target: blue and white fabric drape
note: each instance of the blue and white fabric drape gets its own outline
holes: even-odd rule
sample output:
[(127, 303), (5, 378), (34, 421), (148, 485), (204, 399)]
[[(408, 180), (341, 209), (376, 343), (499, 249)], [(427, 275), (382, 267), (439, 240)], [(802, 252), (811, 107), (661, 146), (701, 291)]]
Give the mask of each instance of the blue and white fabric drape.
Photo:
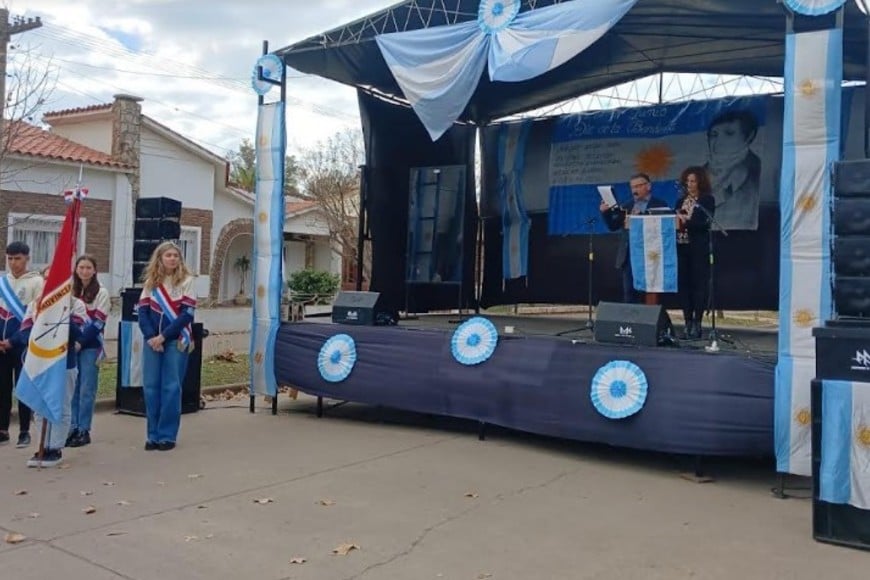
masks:
[(491, 12), (498, 3), (481, 2), (478, 20), (451, 25), (378, 35), (376, 39), (380, 50), (394, 77), (433, 140), (438, 139), (459, 117), (469, 101), (488, 62), (490, 79), (494, 81), (519, 82), (533, 78), (561, 65), (587, 48), (607, 32), (638, 0), (599, 0), (595, 2), (576, 0), (527, 11), (509, 19), (514, 2), (503, 1), (498, 16)]
[(502, 125), (499, 131), (498, 145), (499, 193), (502, 209), (503, 277), (506, 281), (528, 275), (528, 255), (531, 220), (525, 208), (522, 185), (525, 161), (525, 150), (532, 123), (530, 119), (521, 122)]
[(838, 381), (824, 381), (822, 387), (822, 408), (821, 412), (822, 426), (820, 455), (821, 459), (819, 479), (820, 499), (829, 503), (846, 504), (870, 511), (870, 383)]
[(783, 156), (780, 191), (781, 227), (780, 300), (779, 340), (775, 392), (775, 448), (778, 472), (811, 475), (811, 436), (810, 387), (815, 374), (815, 345), (811, 330), (832, 316), (830, 247), (831, 243), (831, 193), (830, 168), (840, 155), (842, 58), (843, 38), (841, 29), (832, 29), (787, 35), (786, 44)]
[(250, 350), (251, 382), (251, 393), (277, 396), (277, 386), (274, 370), (274, 347), (280, 320), (280, 305), (281, 301), (284, 211), (283, 184), (284, 178), (285, 126), (284, 103), (278, 102), (259, 106), (255, 149), (257, 167), (255, 211), (253, 276), (255, 292), (253, 297), (251, 345)]
[(678, 265), (676, 246), (676, 219), (673, 215), (659, 216), (651, 215), (649, 216), (633, 216), (629, 217), (630, 258), (635, 290), (653, 293), (673, 293), (677, 291)]
[(783, 0), (787, 7), (793, 11), (802, 15), (815, 16), (826, 14), (842, 7), (846, 2), (846, 0)]
[(120, 327), (122, 351), (119, 358), (121, 377), (121, 387), (143, 387), (142, 366), (144, 339), (137, 322), (121, 321)]

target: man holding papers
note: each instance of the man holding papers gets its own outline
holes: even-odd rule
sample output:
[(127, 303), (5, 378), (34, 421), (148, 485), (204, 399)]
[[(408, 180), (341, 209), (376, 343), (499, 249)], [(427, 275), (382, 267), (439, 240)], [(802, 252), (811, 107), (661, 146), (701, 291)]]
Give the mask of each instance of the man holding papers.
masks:
[(629, 246), (628, 215), (645, 215), (650, 209), (660, 208), (667, 209), (668, 205), (664, 201), (651, 196), (651, 182), (648, 175), (640, 173), (631, 177), (629, 182), (632, 194), (632, 199), (628, 204), (621, 206), (617, 205), (614, 199), (603, 199), (599, 208), (605, 223), (611, 231), (621, 230), (621, 239), (617, 254), (616, 267), (622, 271), (623, 302), (630, 303), (636, 303), (641, 301), (640, 295), (634, 288), (634, 282), (629, 255)]

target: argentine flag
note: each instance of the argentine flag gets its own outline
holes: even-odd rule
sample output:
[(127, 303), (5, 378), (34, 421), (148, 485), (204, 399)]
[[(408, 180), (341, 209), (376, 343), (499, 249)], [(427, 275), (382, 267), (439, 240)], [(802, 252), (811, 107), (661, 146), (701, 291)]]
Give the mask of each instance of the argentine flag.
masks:
[(822, 422), (820, 483), (820, 499), (829, 503), (846, 504), (870, 511), (870, 383), (838, 381), (822, 381)]
[(652, 215), (648, 216), (629, 216), (630, 258), (635, 290), (653, 293), (673, 293), (677, 291), (676, 218), (672, 215), (659, 216)]
[(143, 347), (144, 339), (137, 322), (122, 321), (120, 330), (121, 338), (122, 350), (120, 362), (121, 364), (121, 387), (143, 387), (142, 369)]

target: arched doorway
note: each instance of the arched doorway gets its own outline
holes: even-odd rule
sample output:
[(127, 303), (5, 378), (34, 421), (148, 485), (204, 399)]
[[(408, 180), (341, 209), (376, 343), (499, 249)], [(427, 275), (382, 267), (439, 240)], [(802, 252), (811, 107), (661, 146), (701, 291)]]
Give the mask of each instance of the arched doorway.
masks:
[(229, 301), (236, 297), (241, 287), (241, 274), (236, 267), (236, 263), (242, 256), (246, 257), (249, 263), (249, 268), (242, 291), (248, 298), (252, 298), (253, 276), (253, 234), (238, 234), (231, 242), (227, 250), (223, 264), (220, 285), (220, 302)]

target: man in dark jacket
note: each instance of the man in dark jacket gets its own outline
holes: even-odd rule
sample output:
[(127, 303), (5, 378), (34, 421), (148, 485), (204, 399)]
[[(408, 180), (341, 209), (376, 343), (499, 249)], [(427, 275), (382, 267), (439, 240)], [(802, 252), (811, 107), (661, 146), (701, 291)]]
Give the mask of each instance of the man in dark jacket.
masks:
[(667, 203), (657, 198), (651, 196), (651, 181), (648, 175), (639, 172), (631, 177), (629, 183), (632, 194), (632, 200), (626, 205), (609, 207), (606, 202), (602, 201), (599, 208), (605, 223), (611, 231), (621, 230), (621, 237), (617, 254), (616, 267), (622, 271), (623, 303), (636, 303), (641, 302), (641, 296), (634, 288), (630, 259), (629, 244), (628, 215), (643, 215), (653, 208), (668, 208)]

